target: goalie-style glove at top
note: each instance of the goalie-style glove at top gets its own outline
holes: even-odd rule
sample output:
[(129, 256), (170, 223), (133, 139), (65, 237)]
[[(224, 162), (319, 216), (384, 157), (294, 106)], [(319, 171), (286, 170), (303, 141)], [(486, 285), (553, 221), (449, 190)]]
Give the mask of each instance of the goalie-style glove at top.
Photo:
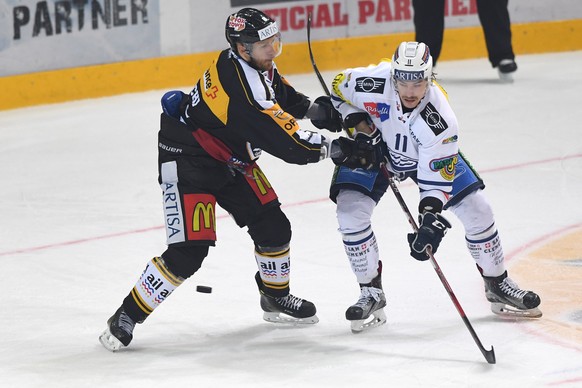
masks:
[(426, 247), (431, 247), (432, 253), (436, 253), (439, 245), (442, 239), (446, 233), (447, 229), (451, 228), (451, 224), (439, 213), (426, 212), (423, 214), (419, 215), (419, 229), (417, 233), (412, 233), (407, 235), (408, 242), (411, 249), (410, 255), (417, 260), (422, 261), (428, 260), (429, 257), (426, 251)]
[(308, 115), (311, 119), (312, 124), (319, 129), (326, 129), (332, 132), (338, 132), (342, 131), (342, 121), (339, 112), (335, 110), (331, 102), (331, 98), (328, 96), (319, 96), (314, 102), (313, 107), (308, 111)]
[(342, 165), (352, 169), (361, 168), (369, 170), (378, 168), (384, 159), (384, 145), (379, 131), (375, 130), (372, 134), (358, 133), (353, 140), (345, 137), (341, 137), (334, 140), (331, 144), (330, 156), (333, 162), (337, 165)]

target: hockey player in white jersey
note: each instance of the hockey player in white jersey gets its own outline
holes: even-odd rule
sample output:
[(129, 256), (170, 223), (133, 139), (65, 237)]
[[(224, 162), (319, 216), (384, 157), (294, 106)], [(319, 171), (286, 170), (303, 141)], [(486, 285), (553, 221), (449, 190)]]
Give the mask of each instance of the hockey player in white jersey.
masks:
[[(373, 143), (384, 141), (386, 145), (385, 157), (388, 168), (399, 182), (410, 178), (419, 186), (419, 231), (408, 235), (411, 256), (418, 260), (428, 260), (427, 246), (435, 252), (451, 223), (440, 213), (446, 208), (456, 215), (464, 226), (467, 246), (484, 280), (486, 297), (491, 303), (493, 313), (522, 317), (540, 317), (540, 298), (536, 293), (520, 289), (508, 276), (505, 268), (503, 251), (491, 207), (482, 192), (483, 181), (458, 149), (459, 139), (457, 119), (441, 86), (434, 79), (429, 49), (424, 43), (403, 42), (398, 47), (391, 61), (385, 59), (377, 65), (346, 70), (336, 76), (332, 85), (332, 102), (355, 137), (370, 137)], [(346, 253), (361, 290), (359, 301), (346, 310), (346, 317), (351, 323), (353, 333), (385, 323), (384, 308), (386, 301), (381, 282), (382, 265), (375, 236), (371, 224), (372, 211), (389, 186), (387, 179), (378, 170), (352, 169), (338, 166), (335, 171), (329, 197), (337, 203), (337, 217)]]

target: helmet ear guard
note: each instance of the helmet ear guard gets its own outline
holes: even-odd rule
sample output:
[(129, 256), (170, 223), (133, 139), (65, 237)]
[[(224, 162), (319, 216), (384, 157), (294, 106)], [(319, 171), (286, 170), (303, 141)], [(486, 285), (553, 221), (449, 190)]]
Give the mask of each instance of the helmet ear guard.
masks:
[(429, 48), (425, 43), (413, 42), (402, 42), (396, 50), (392, 58), (391, 75), (395, 81), (419, 81), (424, 79), (431, 82), (433, 78), (432, 71), (432, 57)]

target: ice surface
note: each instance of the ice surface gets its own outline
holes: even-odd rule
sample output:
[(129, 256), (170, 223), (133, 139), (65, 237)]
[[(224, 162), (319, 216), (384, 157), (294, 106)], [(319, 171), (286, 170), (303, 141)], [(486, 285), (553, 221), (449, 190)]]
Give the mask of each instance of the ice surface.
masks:
[[(439, 63), (438, 76), (448, 93), (461, 125), (460, 146), (487, 183), (486, 193), (494, 208), (510, 274), (523, 287), (540, 292), (544, 317), (535, 321), (502, 320), (490, 313), (479, 274), (465, 246), (462, 225), (449, 213), (453, 227), (440, 247), (436, 258), (485, 347), (495, 346), (497, 365), (487, 365), (429, 263), (409, 258), (405, 236), (410, 227), (390, 192), (375, 211), (374, 226), (384, 263), (384, 284), (388, 299), (387, 324), (372, 332), (354, 335), (344, 317), (345, 309), (358, 299), (359, 291), (344, 254), (332, 204), (326, 197), (333, 165), (329, 160), (315, 165), (293, 167), (264, 154), (259, 163), (277, 191), (293, 227), (291, 292), (316, 302), (320, 323), (309, 327), (284, 327), (264, 322), (253, 277), (256, 270), (250, 238), (223, 211), (218, 214), (218, 242), (201, 269), (172, 295), (144, 324), (137, 327), (131, 347), (112, 355), (96, 339), (149, 260), (165, 250), (160, 190), (157, 183), (157, 140), (161, 91), (157, 91), (0, 112), (0, 165), (4, 185), (0, 197), (0, 271), (3, 294), (0, 316), (0, 379), (2, 387), (271, 387), (370, 386), (393, 387), (497, 387), (582, 386), (582, 292), (581, 288), (582, 214), (582, 151), (579, 96), (582, 83), (582, 52), (517, 57), (519, 66), (513, 84), (502, 84), (485, 59)], [(295, 87), (313, 97), (323, 94), (314, 74), (288, 77)], [(417, 206), (417, 188), (406, 182), (400, 188), (411, 209)], [(213, 294), (195, 293), (196, 285), (212, 286)], [(335, 72), (323, 72), (330, 82)]]

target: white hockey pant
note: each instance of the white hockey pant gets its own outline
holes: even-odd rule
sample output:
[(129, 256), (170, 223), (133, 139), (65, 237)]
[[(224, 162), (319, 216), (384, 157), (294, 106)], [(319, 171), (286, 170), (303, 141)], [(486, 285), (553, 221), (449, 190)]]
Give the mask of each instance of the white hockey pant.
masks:
[(338, 220), (339, 230), (342, 236), (345, 251), (350, 263), (351, 268), (357, 279), (358, 283), (363, 284), (369, 283), (378, 275), (379, 257), (379, 251), (377, 242), (371, 227), (371, 217), (376, 204), (371, 198), (357, 191), (351, 190), (341, 190), (337, 197), (336, 215)]
[(464, 227), (467, 247), (476, 263), (481, 269), (484, 276), (494, 277), (503, 274), (505, 270), (503, 250), (495, 224), (493, 213), (490, 205), (481, 190), (479, 190), (470, 194), (464, 198), (457, 204), (448, 209), (461, 221)]

